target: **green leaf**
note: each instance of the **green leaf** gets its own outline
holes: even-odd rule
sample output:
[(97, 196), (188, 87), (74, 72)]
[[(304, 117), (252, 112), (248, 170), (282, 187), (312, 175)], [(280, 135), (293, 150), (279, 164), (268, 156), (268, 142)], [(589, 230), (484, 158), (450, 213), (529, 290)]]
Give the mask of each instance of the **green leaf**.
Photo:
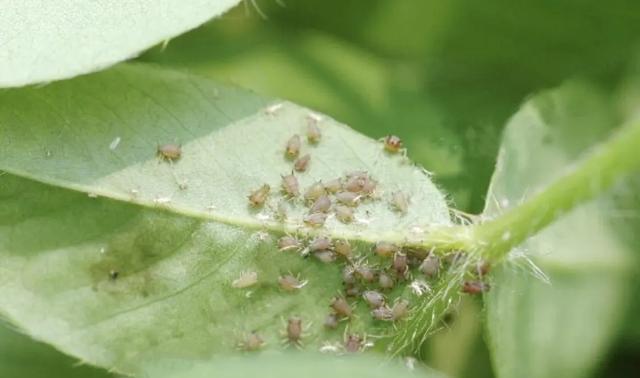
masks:
[[(304, 133), (311, 111), (293, 104), (268, 101), (245, 91), (219, 86), (205, 79), (139, 65), (124, 67), (44, 87), (0, 92), (0, 169), (9, 172), (0, 178), (0, 312), (31, 335), (87, 362), (124, 371), (135, 371), (141, 362), (161, 357), (199, 357), (236, 351), (239, 341), (254, 329), (267, 341), (266, 348), (280, 349), (285, 318), (295, 313), (310, 326), (304, 347), (315, 351), (323, 342), (341, 343), (346, 323), (350, 332), (372, 332), (369, 310), (359, 302), (352, 322), (342, 322), (339, 331), (324, 332), (322, 325), (330, 300), (342, 286), (341, 264), (324, 264), (313, 258), (303, 259), (295, 252), (278, 252), (274, 238), (286, 232), (312, 236), (320, 234), (351, 240), (358, 254), (369, 253), (371, 241), (422, 240), (431, 225), (450, 224), (447, 204), (426, 173), (402, 156), (384, 153), (382, 145), (326, 117), (318, 123), (323, 135), (317, 146), (302, 142), (302, 153), (312, 154), (308, 171), (297, 175), (303, 190), (318, 180), (331, 180), (353, 170), (366, 170), (378, 183), (379, 198), (364, 200), (356, 210), (356, 222), (347, 226), (330, 217), (323, 228), (310, 229), (301, 222), (307, 210), (300, 200), (288, 201), (287, 221), (276, 220), (277, 203), (286, 199), (279, 192), (282, 175), (292, 172), (292, 163), (283, 156), (285, 143), (294, 133)], [(277, 277), (290, 271), (309, 282), (296, 294), (279, 290)], [(158, 143), (181, 143), (183, 156), (172, 164), (155, 157)], [(252, 209), (246, 196), (264, 183), (271, 185), (272, 193), (264, 208)], [(403, 190), (411, 199), (407, 214), (401, 216), (388, 205), (391, 191)], [(230, 285), (245, 270), (258, 272), (258, 284), (243, 290)], [(386, 324), (375, 324), (376, 331), (384, 331)], [(389, 300), (403, 289), (398, 287)]]
[(165, 0), (125, 1), (116, 2), (101, 0), (88, 3), (71, 0), (48, 1), (44, 0), (34, 1), (9, 0), (3, 2), (0, 14), (0, 87), (13, 87), (68, 78), (98, 70), (131, 57), (160, 42), (185, 32), (224, 12), (240, 0), (193, 0), (187, 1)]
[[(602, 360), (617, 330), (621, 316), (624, 312), (631, 259), (628, 251), (606, 218), (611, 204), (603, 199), (574, 210), (511, 253), (511, 261), (495, 272), (492, 291), (486, 295), (486, 323), (495, 371), (499, 377), (586, 377)], [(485, 216), (492, 217), (525, 199), (570, 167), (571, 162), (588, 146), (602, 138), (616, 122), (608, 104), (596, 90), (586, 85), (573, 83), (536, 97), (527, 103), (511, 120), (506, 128), (495, 174), (489, 191)], [(529, 260), (547, 275), (550, 282), (544, 282), (537, 269), (532, 269)]]
[(384, 363), (379, 359), (368, 356), (348, 356), (348, 358), (334, 358), (306, 353), (286, 353), (280, 354), (253, 356), (237, 356), (229, 358), (209, 361), (199, 361), (195, 362), (179, 360), (163, 360), (157, 363), (148, 365), (145, 370), (148, 377), (159, 378), (204, 378), (218, 375), (223, 371), (226, 378), (258, 376), (264, 378), (298, 378), (302, 376), (312, 378), (325, 378), (329, 376), (336, 378), (369, 377), (385, 378), (390, 377), (410, 377), (419, 376), (427, 378), (445, 377), (445, 376), (414, 361), (404, 366), (393, 363)]

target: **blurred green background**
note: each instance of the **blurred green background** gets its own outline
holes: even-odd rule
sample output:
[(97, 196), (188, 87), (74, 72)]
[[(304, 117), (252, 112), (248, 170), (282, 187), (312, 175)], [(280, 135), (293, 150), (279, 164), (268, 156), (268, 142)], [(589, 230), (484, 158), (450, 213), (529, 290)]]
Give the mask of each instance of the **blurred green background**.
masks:
[[(137, 60), (175, 67), (254, 90), (264, 95), (279, 97), (305, 105), (327, 114), (374, 138), (393, 133), (403, 137), (411, 158), (435, 174), (435, 180), (449, 196), (454, 207), (473, 213), (481, 211), (500, 142), (501, 130), (508, 118), (529, 95), (576, 77), (588, 79), (605, 91), (614, 91), (637, 65), (640, 48), (640, 2), (636, 0), (531, 0), (519, 1), (497, 0), (474, 1), (452, 0), (257, 0), (243, 2), (231, 12), (193, 31), (150, 50)], [(432, 339), (425, 352), (429, 365), (453, 376), (493, 377), (482, 330), (480, 302), (467, 300), (449, 328)], [(640, 369), (640, 299), (635, 299), (615, 345), (595, 375), (604, 377), (634, 376)], [(72, 368), (70, 359), (5, 329), (0, 343), (1, 361), (19, 361), (18, 353), (10, 354), (2, 345), (19, 345), (22, 351), (33, 350), (30, 360), (40, 358), (53, 368), (31, 371), (31, 377), (50, 377), (55, 365), (62, 369), (59, 377), (78, 376), (89, 377), (106, 375), (87, 368)], [(628, 242), (640, 245), (637, 234), (631, 233)], [(633, 198), (635, 209), (640, 201), (637, 195)]]

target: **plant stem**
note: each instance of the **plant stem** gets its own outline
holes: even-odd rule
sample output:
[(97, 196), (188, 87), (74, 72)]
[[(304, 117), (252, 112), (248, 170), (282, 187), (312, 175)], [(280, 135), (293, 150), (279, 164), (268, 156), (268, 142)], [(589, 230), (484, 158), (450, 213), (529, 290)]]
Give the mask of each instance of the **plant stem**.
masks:
[(506, 256), (510, 250), (541, 230), (567, 212), (604, 192), (623, 178), (640, 169), (640, 121), (622, 127), (607, 141), (595, 148), (569, 172), (546, 188), (523, 203), (492, 220), (472, 227), (470, 238), (473, 245), (472, 249), (485, 259), (498, 260)]

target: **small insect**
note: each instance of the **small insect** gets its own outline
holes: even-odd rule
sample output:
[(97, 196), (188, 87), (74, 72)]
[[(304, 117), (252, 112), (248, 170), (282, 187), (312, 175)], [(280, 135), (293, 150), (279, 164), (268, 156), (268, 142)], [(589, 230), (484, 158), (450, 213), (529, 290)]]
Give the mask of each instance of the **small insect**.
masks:
[(333, 179), (324, 184), (324, 189), (329, 193), (335, 193), (341, 190), (342, 190), (342, 184), (340, 179)]
[(387, 135), (384, 139), (384, 149), (389, 152), (392, 153), (396, 153), (400, 151), (402, 149), (403, 145), (402, 141), (398, 136), (392, 135)]
[(336, 259), (335, 253), (333, 251), (325, 250), (320, 250), (322, 251), (318, 251), (314, 252), (314, 257), (315, 257), (320, 261), (324, 263), (330, 263), (335, 261)]
[(334, 249), (336, 253), (345, 258), (349, 261), (352, 257), (352, 248), (350, 244), (347, 240), (336, 240), (334, 244)]
[(465, 281), (463, 284), (462, 288), (462, 292), (469, 294), (478, 294), (483, 293), (489, 291), (490, 287), (490, 285), (481, 281)]
[(327, 217), (327, 214), (323, 213), (313, 213), (315, 214), (311, 214), (304, 217), (303, 220), (308, 226), (314, 227), (318, 227), (323, 226), (325, 222)]
[(265, 202), (269, 194), (271, 187), (267, 184), (263, 184), (262, 186), (250, 194), (248, 197), (251, 207), (257, 207), (262, 206)]
[(385, 301), (384, 296), (380, 293), (376, 291), (370, 290), (368, 290), (363, 293), (362, 297), (366, 301), (370, 308), (378, 308), (384, 305)]
[(394, 281), (392, 277), (387, 274), (383, 272), (382, 271), (379, 275), (378, 279), (378, 283), (381, 289), (386, 290), (392, 289), (394, 286)]
[(310, 186), (305, 192), (304, 195), (305, 200), (312, 203), (317, 200), (321, 196), (326, 194), (325, 191), (324, 187), (321, 181), (318, 181)]
[(354, 268), (350, 266), (345, 266), (343, 269), (342, 274), (342, 278), (344, 283), (348, 285), (352, 285), (356, 283), (356, 280)]
[(404, 299), (400, 299), (395, 302), (394, 305), (391, 310), (392, 314), (392, 320), (397, 321), (397, 320), (401, 320), (403, 318), (408, 314), (409, 310), (409, 301), (408, 301)]
[(299, 154), (301, 145), (301, 140), (299, 135), (295, 134), (287, 141), (285, 152), (285, 155), (290, 159), (296, 158)]
[(109, 271), (109, 278), (114, 281), (119, 277), (119, 271), (113, 269)]
[(303, 330), (302, 323), (302, 319), (298, 317), (290, 317), (287, 321), (287, 330), (286, 328), (287, 339), (289, 343), (299, 346), (301, 346), (302, 336)]
[(363, 281), (369, 283), (371, 283), (375, 281), (375, 272), (369, 267), (365, 265), (360, 265), (355, 268), (355, 272), (358, 277)]
[(489, 262), (482, 260), (484, 261), (479, 261), (476, 265), (476, 271), (475, 273), (480, 277), (482, 277), (486, 275), (490, 272), (491, 268), (491, 264)]
[(306, 154), (296, 159), (294, 163), (294, 167), (295, 171), (300, 172), (302, 172), (306, 171), (310, 161), (310, 154)]
[(431, 252), (423, 261), (419, 267), (419, 270), (426, 276), (430, 278), (436, 276), (439, 270), (440, 262), (438, 257)]
[(354, 334), (348, 334), (344, 342), (344, 350), (349, 353), (355, 353), (363, 351), (368, 347), (372, 346), (372, 344), (367, 342), (364, 338), (358, 335)]
[(333, 329), (337, 328), (338, 324), (338, 318), (336, 314), (332, 313), (329, 313), (325, 318), (324, 323), (324, 327), (328, 328), (329, 329)]
[(357, 297), (361, 295), (361, 289), (356, 285), (346, 285), (345, 290), (345, 295), (352, 298)]
[(181, 158), (182, 152), (181, 147), (176, 144), (165, 144), (157, 146), (157, 155), (162, 159), (166, 161), (175, 161)]
[(334, 209), (336, 218), (341, 222), (347, 224), (353, 222), (354, 218), (354, 213), (353, 208), (342, 205), (337, 205)]
[(405, 277), (405, 276), (409, 269), (407, 255), (404, 254), (400, 252), (396, 252), (394, 255), (393, 260), (393, 267), (396, 273), (399, 277)]
[(361, 192), (364, 185), (367, 180), (367, 176), (354, 176), (347, 178), (343, 186), (344, 191), (355, 192)]
[(400, 248), (396, 245), (392, 243), (382, 241), (376, 243), (373, 249), (376, 254), (381, 257), (390, 257), (394, 255), (395, 253), (400, 251)]
[(371, 314), (374, 319), (384, 321), (388, 321), (393, 319), (393, 317), (392, 310), (390, 309), (386, 306), (380, 306), (382, 307), (374, 308), (371, 312)]
[(296, 197), (300, 194), (299, 190), (299, 186), (297, 178), (293, 174), (289, 174), (291, 175), (282, 176), (282, 183), (281, 185), (283, 193), (287, 196), (291, 198)]
[(301, 242), (296, 238), (292, 236), (285, 235), (278, 240), (278, 247), (280, 251), (296, 250), (300, 248), (301, 246)]
[(302, 281), (297, 277), (290, 274), (278, 277), (278, 282), (281, 289), (285, 291), (290, 292), (296, 291), (304, 287), (308, 282), (307, 280)]
[(346, 317), (348, 318), (352, 316), (353, 312), (351, 307), (348, 302), (344, 298), (340, 297), (334, 297), (331, 302), (330, 306), (335, 312), (339, 317)]
[(402, 214), (407, 214), (409, 205), (409, 199), (403, 192), (397, 191), (392, 193), (390, 202), (393, 209), (398, 212)]
[(244, 271), (246, 272), (241, 272), (239, 277), (232, 282), (232, 288), (246, 288), (255, 285), (258, 281), (258, 273), (255, 271)]
[(244, 339), (244, 340), (239, 343), (240, 348), (245, 351), (255, 351), (261, 348), (265, 343), (261, 336), (255, 331), (250, 332)]
[(318, 236), (312, 240), (308, 247), (311, 252), (319, 251), (324, 250), (328, 250), (332, 248), (332, 242), (330, 238), (322, 236)]
[(307, 127), (307, 138), (310, 144), (317, 144), (320, 140), (322, 136), (321, 132), (318, 126), (314, 123), (309, 123)]
[(320, 212), (324, 213), (328, 212), (332, 204), (330, 199), (327, 195), (323, 195), (318, 198), (317, 198), (313, 204), (310, 209), (310, 213), (316, 213)]
[(343, 191), (335, 194), (336, 200), (341, 203), (345, 205), (350, 206), (352, 207), (357, 206), (358, 202), (361, 197), (359, 194), (353, 192)]

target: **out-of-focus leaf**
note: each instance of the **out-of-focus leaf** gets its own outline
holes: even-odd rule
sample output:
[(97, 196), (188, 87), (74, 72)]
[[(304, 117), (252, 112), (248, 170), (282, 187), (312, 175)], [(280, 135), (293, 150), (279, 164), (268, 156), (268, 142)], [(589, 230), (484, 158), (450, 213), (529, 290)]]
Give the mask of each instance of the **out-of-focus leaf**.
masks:
[[(495, 272), (492, 290), (486, 295), (486, 323), (494, 367), (498, 377), (585, 377), (601, 363), (616, 333), (626, 304), (631, 258), (630, 252), (607, 221), (608, 201), (602, 200), (582, 206), (571, 212), (512, 252), (511, 262)], [(568, 84), (559, 89), (537, 96), (527, 103), (510, 121), (505, 132), (496, 170), (487, 199), (486, 217), (491, 217), (527, 198), (567, 169), (585, 148), (596, 143), (607, 135), (607, 131), (617, 122), (607, 102), (591, 87), (578, 84)], [(527, 264), (527, 257), (548, 275), (550, 282), (543, 282)]]
[(143, 377), (154, 378), (206, 378), (214, 376), (223, 376), (227, 378), (255, 377), (270, 378), (298, 378), (302, 376), (312, 378), (325, 378), (329, 376), (336, 378), (371, 377), (373, 378), (406, 377), (445, 378), (443, 374), (428, 368), (415, 361), (410, 362), (404, 366), (368, 356), (346, 356), (342, 358), (332, 358), (316, 354), (300, 353), (285, 353), (254, 356), (237, 356), (218, 360), (193, 362), (168, 360), (148, 365)]
[[(205, 79), (150, 67), (125, 65), (120, 68), (44, 87), (0, 92), (0, 169), (9, 172), (0, 178), (0, 311), (31, 336), (92, 364), (134, 372), (141, 362), (163, 357), (195, 358), (236, 351), (240, 341), (254, 330), (267, 342), (266, 349), (282, 349), (283, 319), (296, 314), (309, 326), (305, 347), (314, 350), (326, 342), (340, 345), (346, 323), (352, 333), (372, 332), (368, 306), (359, 301), (352, 322), (343, 322), (337, 331), (325, 332), (322, 325), (331, 299), (342, 286), (341, 263), (324, 264), (312, 257), (303, 260), (295, 251), (278, 252), (274, 238), (288, 232), (310, 236), (320, 235), (351, 240), (357, 256), (370, 254), (370, 241), (422, 240), (430, 225), (450, 223), (446, 202), (426, 173), (402, 156), (385, 153), (382, 145), (332, 120), (290, 103), (271, 102), (246, 91), (219, 86)], [(378, 182), (379, 198), (364, 200), (355, 210), (356, 221), (346, 226), (330, 215), (324, 227), (310, 230), (301, 219), (309, 212), (301, 199), (287, 201), (280, 192), (281, 176), (291, 173), (293, 164), (284, 157), (285, 142), (295, 133), (304, 135), (310, 116), (318, 117), (323, 139), (315, 146), (302, 139), (301, 154), (311, 154), (309, 169), (297, 175), (302, 192), (316, 181), (333, 179), (352, 171), (365, 170)], [(297, 293), (283, 292), (278, 285), (278, 277), (291, 271), (309, 283)], [(389, 193), (400, 189), (412, 199), (407, 213), (401, 216), (388, 205)], [(157, 145), (166, 143), (181, 144), (181, 158), (171, 164), (156, 157)], [(263, 208), (251, 209), (246, 195), (266, 183), (273, 189)], [(231, 287), (244, 270), (258, 273), (257, 284), (244, 289)], [(279, 221), (277, 207), (284, 200), (288, 219)], [(402, 288), (400, 284), (388, 297), (390, 304)], [(384, 324), (375, 325), (377, 332), (393, 328)]]
[(121, 0), (116, 2), (103, 0), (86, 2), (73, 0), (48, 1), (44, 0), (4, 0), (0, 14), (0, 87), (12, 87), (67, 78), (97, 70), (132, 57), (155, 44), (191, 29), (224, 12), (240, 1), (235, 0)]

